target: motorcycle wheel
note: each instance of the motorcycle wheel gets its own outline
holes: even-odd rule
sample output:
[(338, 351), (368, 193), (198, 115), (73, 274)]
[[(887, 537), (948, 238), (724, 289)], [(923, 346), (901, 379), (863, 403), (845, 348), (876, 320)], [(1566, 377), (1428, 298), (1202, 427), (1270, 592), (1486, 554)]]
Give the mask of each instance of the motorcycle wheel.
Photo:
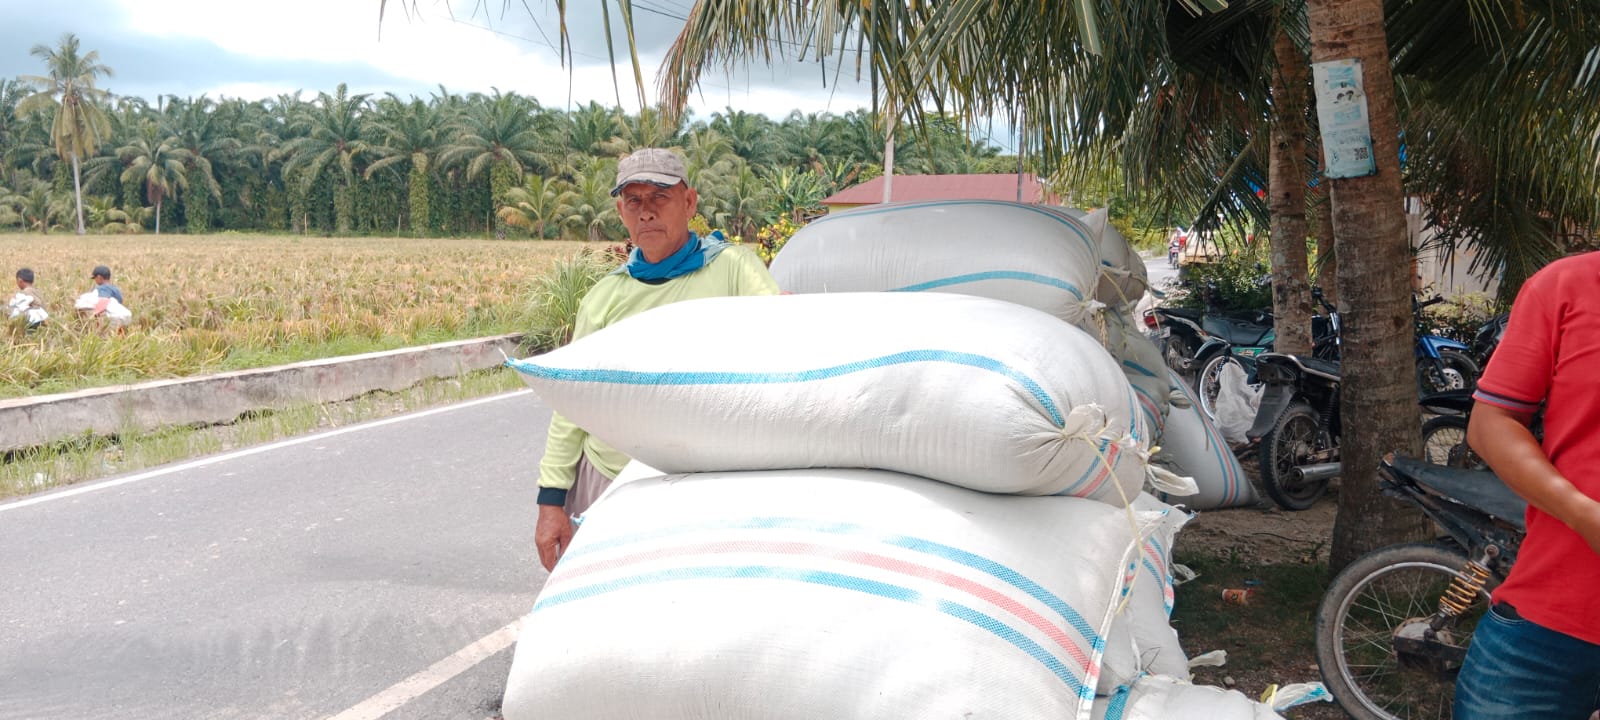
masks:
[(1424, 458), (1429, 463), (1467, 469), (1487, 469), (1487, 464), (1468, 446), (1466, 438), (1468, 417), (1444, 415), (1431, 418), (1422, 425), (1422, 439)]
[(1438, 365), (1428, 358), (1419, 359), (1417, 367), (1418, 383), (1420, 396), (1451, 390), (1473, 390), (1480, 371), (1477, 363), (1465, 354), (1453, 349), (1444, 349), (1439, 352), (1440, 356)]
[(1263, 491), (1284, 510), (1299, 511), (1308, 509), (1325, 493), (1329, 483), (1327, 479), (1307, 481), (1293, 479), (1292, 471), (1296, 467), (1306, 463), (1305, 459), (1310, 453), (1333, 448), (1333, 440), (1327, 429), (1322, 426), (1321, 417), (1307, 403), (1297, 402), (1285, 409), (1268, 432), (1262, 435), (1259, 445), (1259, 466)]
[(1231, 363), (1244, 369), (1238, 359), (1229, 354), (1215, 356), (1205, 364), (1195, 379), (1195, 388), (1200, 407), (1206, 416), (1212, 420), (1216, 420), (1216, 400), (1220, 390), (1220, 379), (1223, 369), (1227, 364)]
[[(1316, 655), (1324, 683), (1339, 705), (1356, 720), (1386, 720), (1421, 717), (1450, 717), (1456, 671), (1432, 668), (1416, 657), (1399, 655), (1392, 642), (1396, 632), (1410, 621), (1433, 616), (1444, 592), (1468, 560), (1458, 548), (1432, 543), (1419, 543), (1385, 547), (1357, 559), (1334, 578), (1319, 606), (1316, 618)], [(1481, 590), (1472, 608), (1444, 628), (1449, 643), (1465, 648), (1478, 621), (1487, 610), (1491, 586)]]
[(1192, 383), (1193, 377), (1193, 371), (1183, 369), (1183, 364), (1191, 360), (1197, 348), (1192, 342), (1183, 336), (1171, 335), (1163, 340), (1161, 350), (1167, 366), (1181, 378)]

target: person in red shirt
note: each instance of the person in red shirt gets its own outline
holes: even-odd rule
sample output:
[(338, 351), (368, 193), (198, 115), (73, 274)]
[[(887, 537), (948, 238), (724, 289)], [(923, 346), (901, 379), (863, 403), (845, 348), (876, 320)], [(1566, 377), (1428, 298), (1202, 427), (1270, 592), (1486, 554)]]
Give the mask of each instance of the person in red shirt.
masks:
[[(1491, 607), (1478, 624), (1456, 686), (1455, 720), (1496, 719), (1585, 720), (1600, 707), (1600, 436), (1593, 431), (1600, 418), (1600, 253), (1589, 253), (1552, 262), (1527, 281), (1516, 298), (1504, 338), (1478, 383), (1467, 441), (1508, 486), (1528, 501), (1526, 537), (1507, 580), (1493, 593)], [(1530, 420), (1543, 406), (1544, 438), (1542, 447), (1528, 428)]]

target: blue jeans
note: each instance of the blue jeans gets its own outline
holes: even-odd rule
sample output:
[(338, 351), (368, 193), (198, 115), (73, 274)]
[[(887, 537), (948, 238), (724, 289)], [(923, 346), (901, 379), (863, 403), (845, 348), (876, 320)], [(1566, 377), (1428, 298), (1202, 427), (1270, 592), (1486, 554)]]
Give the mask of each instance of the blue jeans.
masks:
[(1587, 720), (1600, 705), (1600, 647), (1514, 616), (1504, 605), (1496, 605), (1478, 622), (1465, 663), (1458, 676), (1453, 714), (1454, 720), (1509, 720), (1522, 718), (1544, 720)]

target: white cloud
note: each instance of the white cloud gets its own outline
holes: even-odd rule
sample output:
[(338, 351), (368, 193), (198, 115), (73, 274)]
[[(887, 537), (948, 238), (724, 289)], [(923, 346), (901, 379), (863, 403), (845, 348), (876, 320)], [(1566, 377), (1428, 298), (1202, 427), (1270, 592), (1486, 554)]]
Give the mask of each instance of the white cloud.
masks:
[[(479, 0), (418, 0), (415, 13), (408, 13), (411, 0), (389, 0), (380, 38), (376, 0), (280, 0), (270, 3), (206, 0), (116, 0), (123, 8), (131, 32), (152, 37), (208, 40), (236, 54), (267, 60), (365, 65), (412, 83), (411, 87), (352, 87), (352, 92), (392, 92), (423, 95), (441, 83), (452, 92), (488, 92), (492, 88), (533, 96), (547, 106), (563, 106), (568, 102), (613, 104), (618, 100), (604, 48), (579, 48), (576, 68), (563, 68), (538, 31), (524, 31), (498, 14), (472, 16)], [(841, 87), (823, 86), (819, 70), (812, 90), (758, 66), (732, 82), (722, 73), (711, 74), (691, 103), (703, 115), (727, 105), (780, 118), (790, 110), (842, 112), (869, 104), (864, 84), (848, 81)], [(298, 89), (243, 79), (203, 90), (233, 97), (265, 97)], [(617, 75), (625, 108), (638, 106), (632, 71), (625, 56), (620, 58)], [(660, 57), (641, 58), (649, 100), (656, 98), (653, 79)], [(571, 13), (591, 11), (592, 2), (569, 4)], [(545, 30), (554, 33), (553, 18), (541, 17)], [(551, 2), (530, 2), (536, 12)], [(451, 18), (448, 3), (454, 2), (458, 12)], [(309, 90), (333, 90), (301, 84)]]

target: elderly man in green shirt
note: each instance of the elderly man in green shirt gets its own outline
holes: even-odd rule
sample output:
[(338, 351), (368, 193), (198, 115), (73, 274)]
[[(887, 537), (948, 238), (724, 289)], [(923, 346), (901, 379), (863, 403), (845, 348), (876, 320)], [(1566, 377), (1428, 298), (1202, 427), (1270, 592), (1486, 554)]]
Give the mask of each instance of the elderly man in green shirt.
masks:
[[(746, 248), (721, 242), (720, 237), (701, 238), (687, 227), (697, 208), (698, 193), (687, 185), (684, 161), (669, 149), (651, 148), (638, 150), (620, 161), (613, 191), (620, 217), (635, 247), (626, 263), (599, 281), (582, 300), (575, 320), (575, 340), (642, 311), (680, 301), (718, 296), (778, 294), (779, 288), (760, 259)], [(552, 418), (538, 480), (539, 514), (535, 538), (542, 565), (552, 570), (576, 531), (573, 521), (607, 488), (629, 459), (558, 414)]]

